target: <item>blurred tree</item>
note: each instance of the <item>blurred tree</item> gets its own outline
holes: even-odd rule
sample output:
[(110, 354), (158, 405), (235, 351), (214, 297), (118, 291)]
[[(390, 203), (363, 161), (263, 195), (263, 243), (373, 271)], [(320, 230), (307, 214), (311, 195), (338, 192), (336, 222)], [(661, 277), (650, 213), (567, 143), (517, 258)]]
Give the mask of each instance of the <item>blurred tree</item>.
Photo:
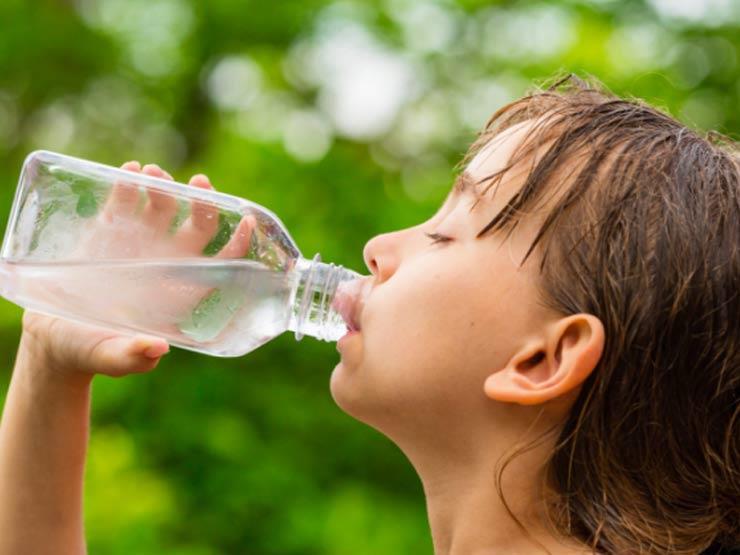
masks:
[[(596, 75), (614, 92), (646, 98), (692, 125), (737, 135), (740, 124), (740, 6), (737, 2), (576, 0), (543, 2), (473, 0), (299, 1), (287, 2), (163, 0), (4, 0), (0, 5), (0, 206), (6, 219), (22, 159), (31, 149), (46, 148), (117, 165), (128, 159), (159, 163), (183, 182), (194, 172), (207, 172), (219, 189), (255, 200), (279, 214), (307, 256), (320, 251), (325, 259), (362, 270), (362, 246), (373, 234), (416, 223), (434, 210), (451, 184), (452, 169), (476, 131), (496, 108), (522, 94), (533, 82), (562, 70)], [(327, 394), (328, 373), (338, 359), (333, 346), (285, 335), (242, 359), (215, 359), (182, 351), (171, 352), (154, 374), (118, 381), (96, 379), (86, 506), (90, 552), (99, 555), (166, 553), (192, 555), (227, 553), (292, 554), (431, 553), (422, 492), (414, 473), (399, 451), (382, 437), (340, 413)], [(8, 357), (0, 374), (6, 386), (20, 330), (21, 309), (3, 301), (0, 305), (0, 342)]]

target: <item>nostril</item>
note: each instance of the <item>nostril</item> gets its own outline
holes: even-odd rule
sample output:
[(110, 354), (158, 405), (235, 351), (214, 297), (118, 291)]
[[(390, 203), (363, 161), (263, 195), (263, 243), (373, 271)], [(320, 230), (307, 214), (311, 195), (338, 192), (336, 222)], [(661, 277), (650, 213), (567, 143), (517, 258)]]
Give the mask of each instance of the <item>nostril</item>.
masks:
[(405, 237), (408, 230), (400, 230), (378, 235), (369, 240), (366, 244), (363, 251), (363, 259), (368, 268), (377, 280), (381, 282), (385, 281), (392, 275), (399, 264)]
[(373, 274), (377, 275), (379, 268), (377, 260), (380, 250), (383, 235), (379, 235), (369, 240), (366, 244), (363, 250), (363, 259), (367, 267), (371, 272)]

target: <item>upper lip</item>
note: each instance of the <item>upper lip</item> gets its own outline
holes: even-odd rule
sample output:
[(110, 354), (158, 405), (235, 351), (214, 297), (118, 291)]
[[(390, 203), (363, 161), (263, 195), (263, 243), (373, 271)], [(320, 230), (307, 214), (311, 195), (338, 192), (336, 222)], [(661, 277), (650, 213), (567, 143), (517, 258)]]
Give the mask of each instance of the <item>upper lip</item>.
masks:
[(340, 283), (332, 303), (332, 307), (338, 312), (345, 322), (348, 328), (352, 331), (359, 331), (361, 328), (360, 316), (362, 301), (362, 292), (364, 289), (365, 280), (358, 279)]

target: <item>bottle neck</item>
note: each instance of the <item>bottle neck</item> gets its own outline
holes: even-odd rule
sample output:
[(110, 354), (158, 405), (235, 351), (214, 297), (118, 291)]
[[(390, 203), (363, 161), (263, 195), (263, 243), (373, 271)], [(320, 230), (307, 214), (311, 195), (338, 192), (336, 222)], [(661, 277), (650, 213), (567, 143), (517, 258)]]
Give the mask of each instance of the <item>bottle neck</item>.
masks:
[(361, 278), (360, 274), (336, 265), (321, 262), (320, 254), (316, 254), (312, 260), (299, 258), (294, 268), (295, 280), (291, 297), (288, 330), (294, 331), (296, 340), (301, 340), (305, 334), (325, 341), (336, 341), (346, 333), (347, 327), (342, 317), (332, 306), (338, 285), (342, 282)]

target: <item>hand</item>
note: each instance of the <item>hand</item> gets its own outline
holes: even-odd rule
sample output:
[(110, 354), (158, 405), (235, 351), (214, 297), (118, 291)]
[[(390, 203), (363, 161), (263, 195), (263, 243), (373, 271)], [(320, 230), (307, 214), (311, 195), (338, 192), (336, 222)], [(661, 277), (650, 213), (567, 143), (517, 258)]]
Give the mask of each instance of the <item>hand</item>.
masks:
[[(170, 227), (179, 207), (173, 197), (151, 190), (143, 210), (139, 210), (139, 190), (127, 182), (118, 182), (114, 186), (103, 210), (89, 223), (94, 227), (85, 234), (89, 239), (80, 246), (80, 258), (169, 258), (202, 256), (202, 251), (218, 230), (218, 208), (207, 203), (192, 201), (189, 217), (171, 234)], [(148, 335), (125, 335), (109, 329), (73, 322), (27, 310), (24, 314), (21, 349), (38, 363), (56, 374), (91, 376), (98, 373), (115, 376), (152, 370), (169, 348), (166, 340)], [(136, 302), (146, 305), (149, 313), (172, 314), (189, 310), (208, 293), (209, 289), (171, 281), (159, 287), (137, 289)], [(228, 242), (214, 257), (221, 258), (242, 258), (249, 249), (252, 230), (256, 223), (253, 216), (245, 216), (238, 225)], [(143, 166), (134, 161), (123, 164), (121, 168), (171, 180), (172, 176), (154, 164)], [(198, 174), (189, 179), (191, 186), (207, 189), (214, 189), (206, 175)]]

